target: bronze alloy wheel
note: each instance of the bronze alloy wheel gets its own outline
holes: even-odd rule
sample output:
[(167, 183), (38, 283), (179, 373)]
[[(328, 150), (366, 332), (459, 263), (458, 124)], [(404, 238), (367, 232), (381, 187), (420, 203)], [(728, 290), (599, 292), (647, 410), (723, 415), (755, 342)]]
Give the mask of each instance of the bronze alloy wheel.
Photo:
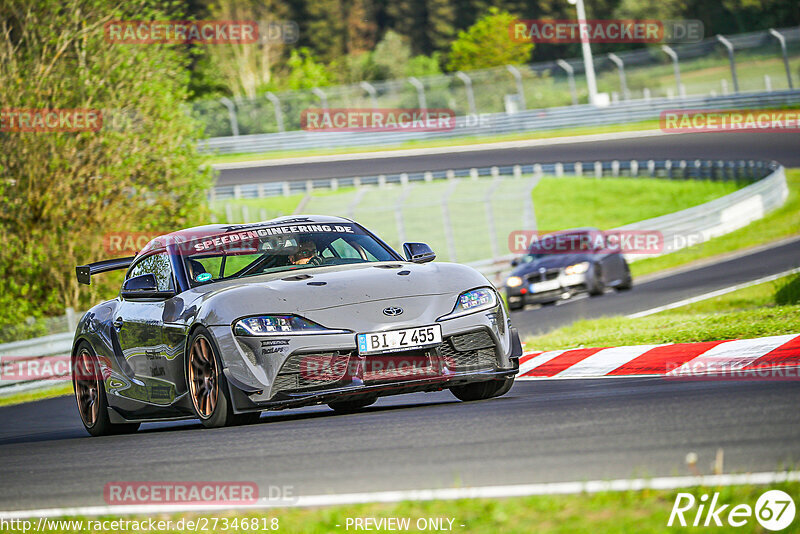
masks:
[(190, 352), (189, 371), (189, 386), (195, 410), (202, 419), (207, 419), (212, 416), (216, 407), (219, 389), (218, 384), (218, 372), (216, 362), (210, 343), (206, 337), (200, 335), (195, 338)]
[(86, 427), (92, 428), (97, 422), (99, 413), (99, 390), (100, 386), (97, 371), (96, 361), (87, 349), (83, 348), (80, 352), (75, 361), (75, 393), (80, 415)]

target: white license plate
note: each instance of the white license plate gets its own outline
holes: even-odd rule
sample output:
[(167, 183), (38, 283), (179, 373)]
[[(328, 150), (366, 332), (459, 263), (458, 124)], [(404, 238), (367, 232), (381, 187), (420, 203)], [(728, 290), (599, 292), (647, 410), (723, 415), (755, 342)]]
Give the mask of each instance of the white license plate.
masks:
[(550, 280), (531, 284), (530, 289), (532, 293), (544, 292), (549, 291), (556, 290), (560, 288), (560, 284), (558, 279), (553, 279), (555, 280)]
[(427, 326), (382, 332), (357, 334), (357, 339), (359, 354), (374, 354), (387, 352), (407, 350), (436, 345), (442, 342), (441, 325)]

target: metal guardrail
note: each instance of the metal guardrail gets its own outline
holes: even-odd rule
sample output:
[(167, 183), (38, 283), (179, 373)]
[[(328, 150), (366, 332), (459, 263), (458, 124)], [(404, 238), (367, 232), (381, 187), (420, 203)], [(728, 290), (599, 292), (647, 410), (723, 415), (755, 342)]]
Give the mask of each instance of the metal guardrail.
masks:
[[(48, 371), (53, 371), (53, 378), (47, 380), (26, 378), (13, 378), (15, 372), (20, 364), (30, 370), (29, 360), (41, 360), (52, 357), (60, 357), (70, 355), (75, 332), (65, 332), (26, 340), (13, 342), (0, 345), (0, 394), (6, 395), (30, 389), (53, 386), (69, 376), (69, 367), (63, 365), (63, 359), (58, 363), (54, 361), (48, 362), (52, 365)], [(11, 378), (5, 376), (11, 372)]]
[[(783, 166), (773, 162), (755, 161), (666, 160), (662, 161), (649, 160), (643, 161), (627, 161), (558, 163), (549, 165), (524, 165), (507, 168), (466, 169), (445, 172), (445, 178), (492, 176), (497, 179), (501, 170), (510, 170), (512, 174), (530, 173), (537, 175), (552, 174), (556, 176), (572, 175), (601, 177), (608, 176), (647, 176), (674, 179), (746, 180), (753, 183), (732, 193), (692, 208), (625, 226), (618, 229), (661, 231), (667, 241), (678, 235), (695, 234), (701, 242), (730, 232), (749, 224), (782, 205), (789, 195)], [(72, 331), (44, 337), (0, 345), (0, 370), (6, 357), (13, 356), (19, 359), (39, 359), (70, 354), (73, 336)], [(510, 256), (470, 263), (499, 285), (509, 267)], [(45, 387), (55, 383), (51, 380), (5, 380), (0, 375), (0, 395), (37, 387)], [(433, 178), (433, 173), (422, 173), (423, 179), (427, 176)], [(677, 250), (673, 247), (665, 252)]]
[(800, 89), (783, 91), (749, 93), (712, 97), (655, 98), (619, 102), (606, 107), (597, 107), (589, 104), (521, 111), (513, 114), (499, 113), (487, 114), (481, 123), (467, 116), (457, 117), (455, 129), (447, 131), (357, 132), (294, 131), (279, 133), (218, 137), (200, 141), (197, 146), (202, 152), (223, 154), (268, 152), (278, 150), (300, 150), (304, 149), (392, 145), (411, 140), (429, 140), (476, 136), (490, 136), (521, 132), (532, 132), (579, 126), (583, 127), (625, 123), (656, 119), (662, 111), (670, 110), (762, 108), (800, 104)]

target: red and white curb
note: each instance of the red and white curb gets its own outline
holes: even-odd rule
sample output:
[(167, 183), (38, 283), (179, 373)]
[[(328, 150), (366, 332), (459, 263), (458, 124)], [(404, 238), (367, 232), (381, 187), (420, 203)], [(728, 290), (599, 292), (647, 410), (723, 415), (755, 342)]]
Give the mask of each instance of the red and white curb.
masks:
[[(599, 348), (583, 348), (541, 352), (526, 352), (520, 359), (520, 370), (517, 379), (604, 378), (622, 376), (662, 376), (678, 378), (711, 375), (744, 379), (751, 378), (767, 378), (771, 375), (775, 379), (800, 379), (800, 334), (789, 334), (755, 339)], [(780, 369), (787, 370), (781, 374)]]

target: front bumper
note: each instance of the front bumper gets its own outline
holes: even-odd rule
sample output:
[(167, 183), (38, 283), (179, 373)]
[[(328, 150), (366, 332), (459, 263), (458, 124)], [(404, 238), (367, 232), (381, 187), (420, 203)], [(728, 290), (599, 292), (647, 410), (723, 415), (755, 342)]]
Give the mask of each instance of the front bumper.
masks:
[[(215, 333), (226, 363), (225, 373), (229, 382), (236, 412), (286, 408), (323, 403), (350, 398), (383, 396), (421, 391), (435, 391), (471, 382), (510, 377), (517, 373), (522, 350), (518, 335), (511, 327), (502, 305), (492, 310), (442, 322), (443, 342), (436, 347), (372, 356), (359, 356), (353, 334), (288, 336), (284, 339), (227, 335), (231, 327)], [(242, 353), (243, 358), (230, 357), (232, 349)]]
[(587, 290), (587, 274), (578, 274), (568, 275), (563, 272), (551, 280), (541, 281), (532, 281), (526, 279), (522, 285), (515, 287), (505, 287), (506, 296), (510, 305), (524, 304), (554, 301), (579, 292)]

